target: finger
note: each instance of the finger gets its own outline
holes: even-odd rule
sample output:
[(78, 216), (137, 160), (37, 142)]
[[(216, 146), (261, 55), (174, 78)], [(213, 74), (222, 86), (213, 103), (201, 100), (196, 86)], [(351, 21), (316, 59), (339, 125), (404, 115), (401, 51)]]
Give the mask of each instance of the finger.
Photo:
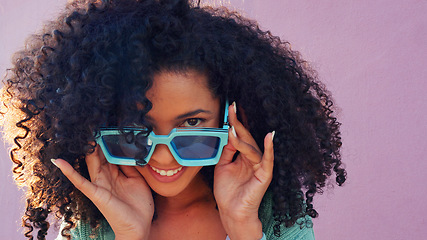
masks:
[(224, 145), (223, 151), (220, 158), (218, 164), (217, 162), (217, 166), (225, 165), (231, 163), (234, 155), (236, 152), (237, 151), (235, 147), (233, 147), (230, 143), (225, 146)]
[(255, 174), (256, 178), (260, 183), (268, 185), (272, 181), (274, 162), (274, 155), (273, 140), (275, 132), (275, 131), (272, 132), (267, 134), (265, 138), (264, 139), (264, 146), (265, 150), (260, 164), (257, 165), (257, 169), (255, 169)]
[(88, 180), (79, 174), (69, 163), (62, 159), (55, 159), (57, 160), (51, 159), (52, 163), (58, 167), (66, 177), (70, 180), (73, 185), (89, 198), (92, 199), (94, 194), (96, 191), (97, 187), (92, 183)]
[(233, 102), (233, 104), (229, 106), (229, 122), (231, 126), (234, 126), (236, 132), (238, 137), (242, 140), (253, 146), (258, 150), (260, 150), (256, 142), (247, 128), (238, 120), (236, 111), (237, 107), (235, 102)]
[(101, 166), (106, 163), (107, 163), (106, 159), (101, 151), (99, 146), (96, 146), (94, 152), (87, 155), (85, 159), (86, 163), (91, 179), (96, 179), (96, 178), (101, 170)]
[(97, 186), (80, 175), (69, 163), (64, 160), (60, 159), (50, 160), (59, 168), (66, 177), (70, 180), (73, 185), (92, 201), (102, 213), (106, 216), (107, 220), (111, 220), (111, 217), (107, 216), (115, 216), (117, 213), (115, 208), (109, 206), (114, 206), (118, 208), (124, 204), (116, 198), (112, 197), (112, 192), (108, 191), (101, 187)]
[(274, 165), (274, 154), (273, 141), (275, 133), (275, 131), (272, 132), (267, 134), (264, 140), (264, 153), (262, 157), (262, 169), (267, 172), (272, 174)]
[(253, 164), (258, 164), (261, 160), (262, 155), (260, 151), (252, 145), (247, 143), (247, 142), (240, 140), (240, 137), (238, 137), (234, 129), (234, 125), (230, 130), (229, 137), (229, 141), (232, 145), (238, 151), (247, 159)]

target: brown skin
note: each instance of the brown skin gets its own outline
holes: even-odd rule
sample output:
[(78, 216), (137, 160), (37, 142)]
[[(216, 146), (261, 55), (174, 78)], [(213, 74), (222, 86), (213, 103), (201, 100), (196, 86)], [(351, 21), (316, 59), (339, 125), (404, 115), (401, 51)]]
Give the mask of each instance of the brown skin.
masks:
[[(158, 217), (151, 226), (150, 239), (225, 239), (226, 235), (219, 216), (213, 195), (206, 182), (202, 180), (200, 171), (201, 167), (184, 167), (183, 173), (178, 180), (168, 183), (159, 182), (154, 178), (149, 166), (136, 167), (149, 185), (158, 195), (155, 203)], [(154, 83), (146, 95), (154, 106), (147, 115), (147, 119), (153, 127), (154, 134), (168, 134), (174, 127), (186, 127), (195, 122), (195, 127), (219, 127), (220, 103), (219, 99), (212, 95), (206, 85), (205, 77), (195, 72), (180, 74), (166, 72), (154, 75)], [(148, 164), (158, 169), (175, 169), (181, 166), (175, 160), (166, 145), (158, 145), (155, 150)], [(176, 117), (197, 110), (202, 110), (203, 112), (191, 115), (181, 119)], [(197, 121), (198, 117), (203, 120)]]
[[(224, 240), (227, 234), (234, 240), (260, 239), (262, 235), (262, 226), (258, 216), (259, 205), (272, 178), (274, 156), (273, 152), (272, 133), (267, 134), (264, 140), (265, 153), (261, 152), (250, 133), (237, 119), (234, 104), (229, 107), (229, 121), (235, 132), (231, 128), (229, 134), (229, 143), (224, 149), (214, 174), (214, 193), (202, 179), (200, 172), (201, 167), (184, 167), (173, 181), (165, 181), (150, 169), (174, 170), (180, 167), (164, 144), (157, 146), (148, 166), (142, 167), (116, 166), (108, 163), (99, 149), (87, 156), (86, 160), (89, 170), (91, 182), (81, 176), (65, 161), (58, 159), (54, 162), (77, 188), (90, 198), (104, 215), (115, 233), (117, 239), (213, 239)], [(161, 72), (154, 76), (154, 84), (146, 95), (153, 105), (146, 118), (153, 126), (153, 131), (157, 134), (168, 134), (172, 128), (189, 126), (204, 127), (219, 127), (220, 102), (208, 89), (206, 76), (194, 71), (188, 71), (184, 73)], [(151, 195), (150, 188), (159, 194), (154, 203)], [(180, 118), (178, 116), (201, 109), (203, 111)], [(152, 223), (155, 204), (159, 217)], [(237, 151), (241, 152), (236, 160), (232, 162), (233, 155)], [(217, 203), (219, 211), (215, 209)]]

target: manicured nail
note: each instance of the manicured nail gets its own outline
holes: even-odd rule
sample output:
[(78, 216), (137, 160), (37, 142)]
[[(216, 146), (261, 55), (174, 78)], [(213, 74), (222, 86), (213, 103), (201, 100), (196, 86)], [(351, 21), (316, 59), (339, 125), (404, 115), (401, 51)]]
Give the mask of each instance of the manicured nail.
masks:
[(232, 103), (234, 112), (237, 113), (236, 102), (235, 101)]
[(234, 126), (231, 127), (231, 128), (233, 136), (237, 138), (237, 136)]
[(56, 159), (51, 159), (51, 161), (55, 166), (59, 168), (57, 164), (56, 163)]
[(276, 132), (274, 131), (272, 131), (271, 141), (273, 141), (274, 137)]

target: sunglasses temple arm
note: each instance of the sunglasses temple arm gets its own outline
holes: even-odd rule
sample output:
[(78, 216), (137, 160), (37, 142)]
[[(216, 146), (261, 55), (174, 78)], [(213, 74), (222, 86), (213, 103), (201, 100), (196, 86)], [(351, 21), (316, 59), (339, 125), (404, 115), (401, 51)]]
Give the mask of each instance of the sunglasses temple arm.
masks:
[(225, 102), (224, 118), (224, 127), (227, 126), (226, 128), (228, 129), (229, 124), (228, 121), (228, 112), (229, 102), (227, 98)]

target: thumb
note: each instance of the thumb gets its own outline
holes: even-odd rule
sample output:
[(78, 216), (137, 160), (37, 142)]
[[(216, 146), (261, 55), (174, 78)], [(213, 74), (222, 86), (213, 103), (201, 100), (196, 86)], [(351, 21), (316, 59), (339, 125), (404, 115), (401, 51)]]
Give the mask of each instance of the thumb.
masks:
[(96, 186), (88, 180), (82, 176), (66, 161), (62, 159), (51, 159), (51, 162), (60, 169), (65, 176), (70, 180), (73, 185), (89, 198), (93, 197), (93, 193), (96, 192)]

